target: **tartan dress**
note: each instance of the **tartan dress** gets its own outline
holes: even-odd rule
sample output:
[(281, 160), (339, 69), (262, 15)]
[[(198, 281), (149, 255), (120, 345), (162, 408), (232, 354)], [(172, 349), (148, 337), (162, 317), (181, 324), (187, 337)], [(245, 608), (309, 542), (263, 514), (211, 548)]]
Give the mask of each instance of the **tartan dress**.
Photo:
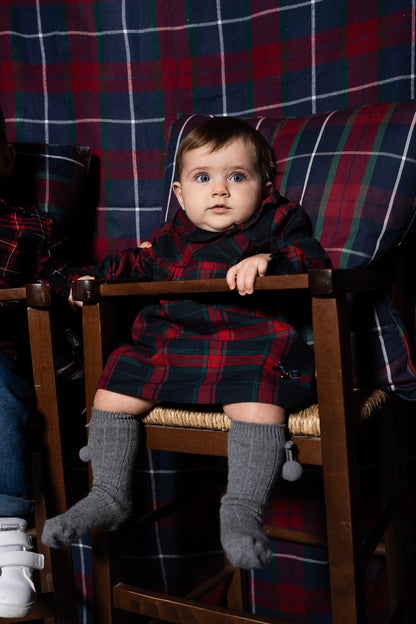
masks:
[[(226, 298), (214, 294), (209, 302), (192, 297), (180, 301), (172, 297), (147, 306), (138, 313), (132, 328), (132, 344), (123, 344), (110, 355), (98, 384), (99, 388), (143, 398), (190, 404), (212, 404), (228, 402), (259, 402), (277, 404), (290, 410), (300, 407), (312, 398), (314, 387), (314, 369), (313, 354), (298, 332), (288, 321), (287, 315), (269, 300), (261, 307), (253, 307), (253, 299), (233, 293)], [(127, 250), (114, 256), (108, 256), (91, 271), (94, 275), (108, 279), (135, 278), (154, 281), (195, 279), (224, 278), (229, 268), (245, 257), (261, 253), (272, 253), (268, 274), (300, 273), (312, 268), (327, 266), (327, 257), (318, 242), (310, 236), (310, 227), (305, 214), (299, 205), (274, 193), (249, 220), (224, 232), (209, 232), (195, 227), (181, 209), (172, 220), (160, 226), (153, 235), (151, 248)]]

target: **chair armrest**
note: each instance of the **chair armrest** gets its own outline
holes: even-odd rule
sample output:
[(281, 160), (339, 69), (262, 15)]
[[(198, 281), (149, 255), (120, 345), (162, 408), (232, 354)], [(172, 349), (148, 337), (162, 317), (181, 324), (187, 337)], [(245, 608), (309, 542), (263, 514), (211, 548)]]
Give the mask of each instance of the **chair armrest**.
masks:
[(24, 286), (22, 287), (8, 288), (0, 289), (0, 301), (17, 301), (26, 299), (26, 287)]
[(0, 301), (22, 301), (26, 300), (27, 304), (31, 307), (37, 308), (42, 307), (49, 307), (51, 303), (50, 286), (46, 283), (35, 283), (33, 284), (26, 284), (25, 286), (0, 289)]
[(393, 280), (393, 271), (377, 268), (349, 269), (328, 269), (314, 269), (309, 272), (309, 283), (310, 293), (314, 296), (334, 296), (352, 292), (380, 290), (387, 290), (391, 289)]
[(26, 298), (28, 306), (35, 308), (49, 308), (51, 305), (51, 291), (49, 283), (32, 283), (26, 285)]
[[(87, 304), (97, 303), (103, 297), (170, 295), (214, 293), (231, 292), (225, 279), (207, 279), (201, 280), (166, 281), (158, 282), (147, 282), (132, 280), (125, 281), (117, 280), (113, 281), (95, 280), (78, 280), (72, 284), (74, 299), (82, 301)], [(286, 275), (257, 277), (255, 287), (256, 292), (275, 291), (308, 290), (308, 274), (297, 274), (295, 275)]]
[[(255, 284), (255, 292), (278, 291), (308, 291), (315, 296), (335, 295), (350, 292), (356, 292), (366, 290), (385, 290), (391, 288), (392, 276), (391, 271), (376, 269), (316, 269), (304, 274), (297, 274), (257, 277)], [(93, 280), (89, 279), (75, 281), (72, 286), (74, 299), (79, 300), (86, 304), (96, 303), (103, 297), (146, 296), (215, 293), (231, 292), (225, 279), (185, 280), (179, 281), (146, 282), (135, 280)]]

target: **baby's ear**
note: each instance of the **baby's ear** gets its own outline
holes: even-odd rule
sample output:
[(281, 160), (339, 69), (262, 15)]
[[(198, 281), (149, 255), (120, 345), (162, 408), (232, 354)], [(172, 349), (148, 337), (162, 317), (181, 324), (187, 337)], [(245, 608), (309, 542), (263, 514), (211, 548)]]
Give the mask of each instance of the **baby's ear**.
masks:
[(273, 183), (271, 181), (267, 181), (264, 187), (264, 199), (268, 198), (270, 196), (274, 189)]
[(174, 192), (182, 209), (185, 210), (180, 182), (176, 181), (175, 181), (172, 186)]

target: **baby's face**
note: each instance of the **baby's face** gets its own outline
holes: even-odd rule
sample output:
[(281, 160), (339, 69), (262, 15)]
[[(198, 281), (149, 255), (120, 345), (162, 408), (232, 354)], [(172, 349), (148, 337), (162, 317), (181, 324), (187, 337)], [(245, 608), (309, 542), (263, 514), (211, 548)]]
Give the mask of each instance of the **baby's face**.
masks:
[(213, 152), (208, 145), (183, 153), (181, 180), (173, 185), (174, 191), (182, 208), (194, 225), (204, 230), (215, 232), (227, 231), (235, 224), (243, 223), (253, 215), (261, 202), (272, 190), (271, 182), (265, 186), (256, 167), (254, 149), (240, 138)]

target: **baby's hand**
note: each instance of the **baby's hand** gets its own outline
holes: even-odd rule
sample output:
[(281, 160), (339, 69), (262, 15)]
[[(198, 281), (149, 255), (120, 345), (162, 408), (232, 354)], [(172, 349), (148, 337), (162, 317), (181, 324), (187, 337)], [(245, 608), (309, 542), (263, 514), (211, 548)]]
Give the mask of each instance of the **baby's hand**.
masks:
[(148, 248), (152, 247), (152, 245), (150, 241), (143, 241), (137, 246), (140, 248)]
[[(72, 286), (70, 292), (68, 299), (68, 302), (71, 308), (74, 309), (78, 306), (78, 307), (82, 307), (84, 302), (76, 300), (73, 299), (72, 290)], [(87, 275), (79, 278), (75, 281), (81, 280), (94, 279), (96, 278), (93, 276)]]
[(262, 253), (245, 259), (230, 268), (227, 273), (226, 278), (227, 283), (231, 290), (237, 289), (240, 295), (252, 294), (254, 291), (254, 284), (257, 276), (263, 276), (266, 274), (268, 263), (271, 258), (270, 254)]

